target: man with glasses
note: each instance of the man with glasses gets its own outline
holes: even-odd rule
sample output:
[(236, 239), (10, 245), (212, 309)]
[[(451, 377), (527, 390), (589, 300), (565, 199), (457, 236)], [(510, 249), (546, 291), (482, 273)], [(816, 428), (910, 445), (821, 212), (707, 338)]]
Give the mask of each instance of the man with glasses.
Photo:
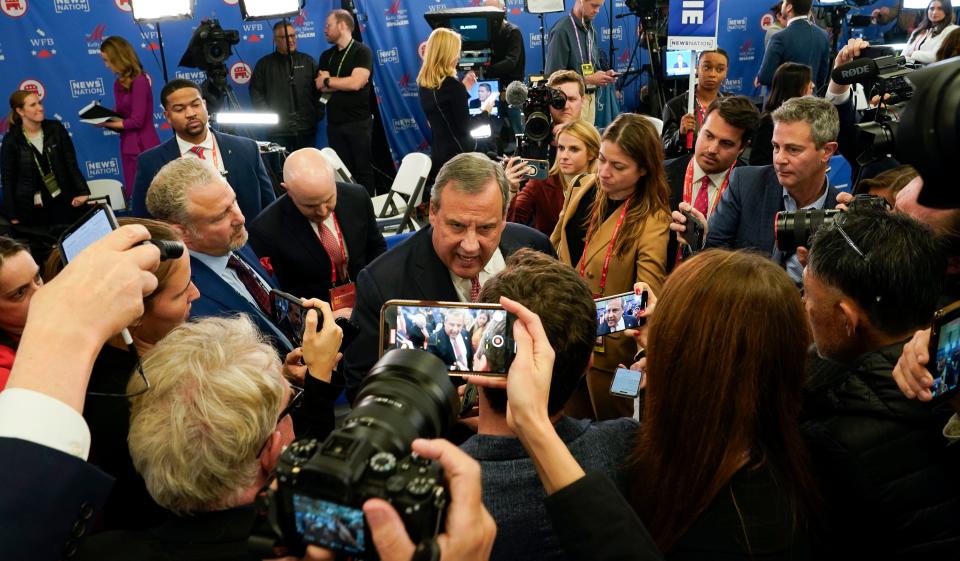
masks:
[(249, 85), (251, 102), (256, 110), (278, 113), (280, 122), (268, 132), (267, 139), (283, 146), (290, 152), (301, 148), (314, 146), (318, 121), (320, 117), (318, 92), (314, 80), (318, 70), (317, 63), (311, 56), (297, 51), (297, 36), (294, 26), (281, 21), (273, 26), (273, 40), (276, 50), (257, 61)]
[(333, 401), (338, 391), (330, 383), (342, 335), (327, 304), (317, 300), (307, 302), (321, 311), (323, 329), (317, 332), (317, 311), (308, 313), (303, 341), (304, 360), (309, 369), (305, 389), (294, 388), (282, 376), (280, 363), (271, 346), (265, 343), (252, 322), (245, 318), (207, 318), (178, 326), (143, 357), (142, 365), (153, 386), (148, 392), (131, 399), (130, 455), (154, 500), (171, 513), (161, 526), (149, 532), (109, 532), (91, 537), (81, 550), (79, 559), (115, 560), (125, 559), (246, 559), (247, 540), (256, 515), (253, 503), (258, 491), (268, 483), (283, 451), (294, 439), (294, 424), (300, 437), (324, 438), (333, 428)]
[(839, 558), (930, 559), (950, 557), (960, 548), (960, 483), (960, 447), (950, 446), (941, 433), (951, 411), (905, 398), (891, 375), (904, 344), (916, 330), (930, 323), (944, 284), (946, 259), (931, 231), (909, 217), (876, 209), (855, 209), (838, 217), (814, 236), (803, 275), (805, 305), (818, 355), (827, 361), (814, 358), (803, 406), (803, 426), (814, 461), (828, 519), (820, 521), (827, 532), (824, 550)]

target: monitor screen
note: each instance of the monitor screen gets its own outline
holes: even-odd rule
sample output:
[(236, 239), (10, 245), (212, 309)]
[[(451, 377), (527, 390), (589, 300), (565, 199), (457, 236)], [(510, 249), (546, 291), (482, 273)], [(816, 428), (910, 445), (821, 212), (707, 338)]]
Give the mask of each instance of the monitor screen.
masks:
[(685, 50), (672, 50), (666, 52), (665, 61), (665, 70), (667, 76), (688, 76), (693, 65), (693, 56), (691, 51)]
[(461, 35), (465, 44), (478, 43), (486, 43), (490, 42), (492, 38), (490, 34), (489, 22), (486, 18), (480, 17), (465, 17), (461, 18), (450, 18), (450, 27)]
[(479, 115), (485, 112), (493, 116), (498, 115), (497, 102), (499, 99), (499, 83), (495, 80), (490, 81), (478, 81), (469, 92), (470, 98), (468, 102), (469, 110), (470, 115)]

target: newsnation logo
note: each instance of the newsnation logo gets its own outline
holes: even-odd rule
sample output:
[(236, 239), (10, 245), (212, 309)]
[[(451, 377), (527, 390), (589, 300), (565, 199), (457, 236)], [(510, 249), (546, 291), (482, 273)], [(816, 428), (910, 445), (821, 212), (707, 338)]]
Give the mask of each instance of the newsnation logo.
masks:
[(84, 96), (105, 96), (105, 90), (103, 78), (99, 77), (93, 80), (70, 80), (70, 90), (73, 98), (78, 98)]
[(87, 171), (86, 176), (90, 178), (105, 176), (120, 176), (120, 166), (117, 158), (112, 158), (108, 160), (96, 161), (87, 161), (86, 164)]
[(738, 19), (732, 18), (728, 18), (727, 23), (727, 32), (738, 31), (747, 31), (748, 19), (746, 17)]
[(395, 134), (400, 132), (404, 130), (415, 129), (418, 127), (416, 119), (412, 118), (396, 118), (392, 120), (392, 129)]
[(90, 5), (89, 0), (54, 0), (55, 13), (86, 12), (90, 12)]
[(389, 50), (383, 50), (379, 49), (377, 50), (379, 64), (382, 66), (391, 63), (400, 63), (399, 51), (397, 47), (395, 47)]

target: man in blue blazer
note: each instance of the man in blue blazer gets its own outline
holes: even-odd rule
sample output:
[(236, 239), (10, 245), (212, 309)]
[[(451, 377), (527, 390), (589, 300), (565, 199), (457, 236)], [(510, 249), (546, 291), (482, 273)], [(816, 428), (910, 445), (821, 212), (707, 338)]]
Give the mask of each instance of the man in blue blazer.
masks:
[(819, 90), (826, 85), (829, 77), (830, 67), (830, 49), (827, 33), (808, 18), (812, 7), (812, 0), (784, 0), (781, 12), (789, 21), (787, 27), (773, 36), (766, 48), (757, 81), (762, 85), (770, 86), (777, 68), (785, 62), (805, 64), (812, 68), (814, 81)]
[(528, 227), (506, 222), (508, 184), (502, 166), (479, 153), (463, 153), (454, 157), (439, 170), (431, 195), (429, 217), (430, 225), (370, 263), (357, 277), (357, 301), (351, 318), (360, 328), (360, 334), (345, 351), (345, 372), (348, 397), (353, 398), (360, 384), (377, 359), (380, 345), (378, 338), (381, 306), (388, 300), (398, 299), (471, 302), (482, 284), (505, 267), (505, 259), (518, 249), (527, 246), (555, 257), (549, 241), (541, 232)]
[(146, 205), (146, 194), (153, 177), (165, 163), (183, 157), (195, 157), (211, 163), (226, 179), (237, 195), (237, 202), (244, 215), (252, 220), (276, 198), (273, 187), (261, 158), (256, 142), (246, 138), (213, 131), (208, 128), (208, 113), (199, 86), (189, 80), (176, 79), (167, 83), (162, 89), (160, 99), (167, 119), (175, 133), (173, 138), (141, 154), (138, 159), (136, 177), (132, 195), (132, 211), (134, 216), (151, 217)]
[[(787, 100), (773, 115), (774, 124), (773, 143), (774, 162), (772, 166), (734, 168), (730, 182), (708, 224), (705, 248), (720, 247), (735, 249), (753, 249), (769, 255), (786, 267), (787, 271), (796, 282), (801, 282), (802, 269), (795, 255), (782, 253), (776, 246), (774, 226), (776, 213), (784, 210), (813, 209), (831, 209), (835, 207), (838, 191), (828, 185), (826, 174), (829, 161), (836, 151), (839, 122), (837, 111), (829, 101), (819, 98), (804, 97)], [(690, 209), (685, 202), (680, 209)]]
[(223, 316), (241, 313), (247, 315), (270, 341), (283, 357), (292, 350), (291, 342), (271, 321), (270, 290), (275, 287), (274, 279), (262, 266), (254, 252), (247, 244), (248, 235), (245, 226), (245, 218), (238, 206), (238, 197), (224, 179), (211, 167), (194, 158), (181, 158), (165, 164), (153, 179), (147, 193), (146, 204), (152, 216), (168, 222), (179, 232), (190, 254), (192, 280), (201, 295), (192, 305), (190, 317)]

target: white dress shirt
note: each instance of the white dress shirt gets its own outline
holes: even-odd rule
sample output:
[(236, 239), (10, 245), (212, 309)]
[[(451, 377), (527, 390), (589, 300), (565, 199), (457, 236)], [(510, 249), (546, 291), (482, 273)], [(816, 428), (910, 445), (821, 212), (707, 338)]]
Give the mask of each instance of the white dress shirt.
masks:
[[(487, 263), (477, 276), (481, 286), (491, 277), (502, 271), (505, 267), (505, 261), (499, 248), (497, 248)], [(449, 273), (455, 289), (458, 295), (459, 301), (469, 303), (471, 291), (471, 279), (467, 278), (462, 278), (450, 271)]]
[(0, 393), (0, 437), (17, 438), (52, 448), (84, 460), (88, 457), (91, 438), (89, 429), (82, 415), (72, 408), (59, 400), (42, 393), (31, 390), (18, 388), (9, 388)]
[(205, 161), (211, 162), (220, 173), (225, 176), (226, 172), (223, 162), (222, 154), (212, 131), (208, 130), (205, 140), (197, 145), (186, 141), (175, 135), (181, 157), (187, 157), (200, 158), (190, 150), (196, 146), (204, 148), (204, 155)]

